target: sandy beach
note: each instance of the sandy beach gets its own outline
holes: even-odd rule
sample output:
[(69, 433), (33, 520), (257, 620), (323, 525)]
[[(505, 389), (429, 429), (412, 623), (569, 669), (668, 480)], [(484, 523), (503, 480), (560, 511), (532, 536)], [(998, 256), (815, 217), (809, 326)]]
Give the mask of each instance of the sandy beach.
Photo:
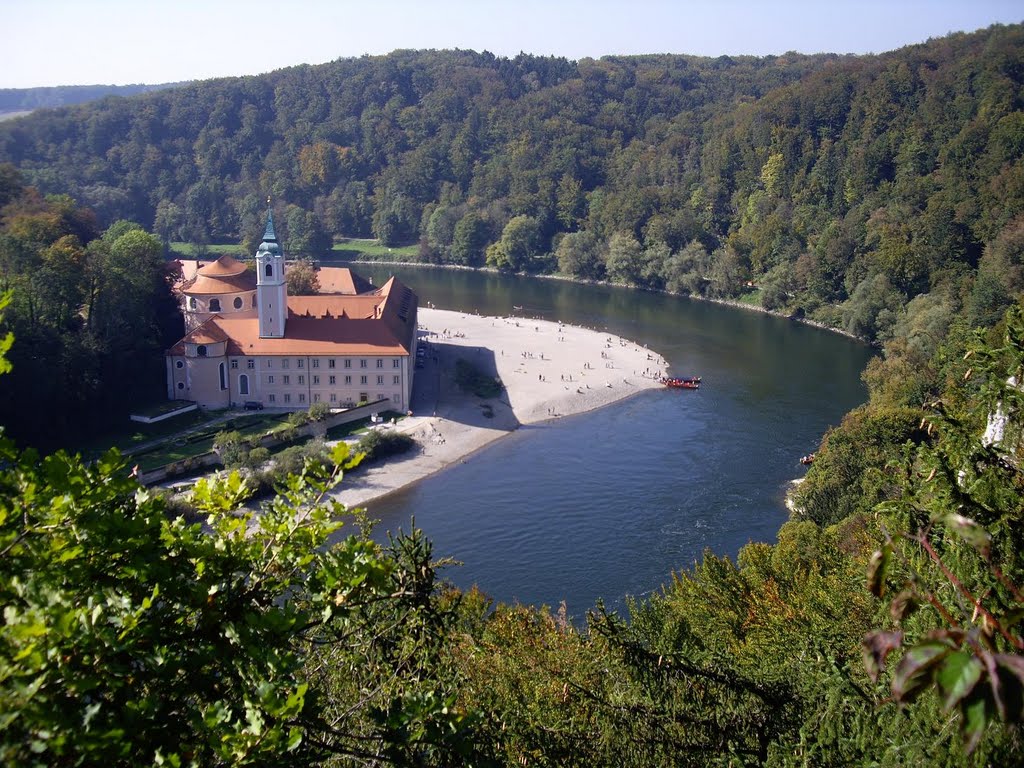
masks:
[[(346, 477), (336, 497), (351, 508), (394, 491), (441, 470), (525, 424), (531, 424), (589, 411), (612, 403), (649, 388), (660, 387), (659, 377), (665, 374), (666, 363), (658, 353), (614, 335), (548, 321), (514, 317), (491, 317), (420, 307), (418, 319), (421, 343), (428, 342), (424, 366), (416, 370), (412, 415), (395, 426), (377, 427), (404, 431), (417, 441), (419, 449)], [(456, 363), (461, 357), (481, 371), (500, 378), (506, 389), (498, 399), (482, 400), (458, 387), (454, 379)]]

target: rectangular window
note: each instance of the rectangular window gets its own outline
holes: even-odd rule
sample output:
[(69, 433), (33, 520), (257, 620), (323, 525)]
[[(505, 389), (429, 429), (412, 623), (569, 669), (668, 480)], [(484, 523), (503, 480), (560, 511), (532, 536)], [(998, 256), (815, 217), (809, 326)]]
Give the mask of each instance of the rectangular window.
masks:
[(273, 384), (275, 380), (274, 375), (268, 375), (267, 380), (268, 384)]
[(336, 393), (331, 393), (330, 396), (330, 402), (334, 403), (335, 402), (337, 401), (337, 397)]
[(336, 376), (330, 374), (329, 379), (329, 384), (331, 385), (335, 385), (336, 383)]
[(285, 385), (289, 385), (290, 383), (290, 376), (288, 375), (284, 375), (283, 378), (283, 384)]
[(233, 359), (231, 361), (231, 368), (234, 369), (238, 369), (238, 361)]
[(289, 393), (285, 393), (284, 396), (284, 402), (286, 403), (290, 403), (291, 399), (291, 397)]
[(289, 368), (289, 363), (290, 363), (289, 359), (285, 358), (286, 359), (282, 359), (281, 366), (284, 370)]
[(313, 358), (311, 364), (312, 368), (319, 368), (319, 362), (320, 362), (318, 358)]
[(247, 360), (247, 368), (250, 369), (254, 369), (255, 367), (255, 360), (251, 359)]
[(314, 375), (312, 378), (312, 382), (314, 385), (318, 385), (320, 383), (320, 379), (319, 375)]
[(314, 393), (313, 396), (313, 401), (316, 402), (320, 402), (320, 396), (318, 393)]
[(299, 375), (298, 378), (298, 382), (300, 385), (305, 384), (305, 376), (303, 375)]
[(304, 360), (303, 358), (299, 358), (298, 360), (297, 358), (297, 368), (304, 368)]
[(363, 385), (367, 384), (367, 376), (363, 375), (361, 376), (360, 377), (360, 384), (364, 384)]
[(393, 375), (393, 384), (398, 386), (401, 382), (401, 378), (399, 375), (395, 375), (394, 377)]
[(298, 397), (300, 403), (306, 402), (305, 401), (305, 395), (304, 393), (300, 393)]
[(365, 359), (361, 359), (360, 362), (360, 368), (367, 368), (367, 360)]
[(350, 375), (346, 375), (345, 378), (345, 382), (343, 382), (347, 385), (351, 385), (352, 381), (352, 376)]
[(335, 363), (336, 363), (335, 359), (329, 359), (328, 362), (328, 366), (331, 370), (335, 368)]
[(351, 368), (351, 359), (345, 359), (344, 362), (344, 368), (349, 369), (347, 368)]
[(383, 368), (383, 359), (377, 359), (376, 362), (376, 366), (379, 370), (379, 368)]
[(377, 384), (379, 385), (383, 385), (384, 383), (384, 376), (380, 375), (379, 375), (375, 378), (377, 378)]
[(268, 395), (268, 401), (272, 403), (276, 401), (276, 395), (272, 393)]
[(273, 366), (273, 361), (272, 359), (268, 359), (267, 361), (266, 359), (266, 367), (270, 370)]
[(368, 397), (367, 393), (360, 393), (359, 396), (360, 402), (368, 402)]
[(401, 362), (399, 358), (395, 358), (394, 360), (393, 358), (393, 368), (400, 368), (401, 366)]

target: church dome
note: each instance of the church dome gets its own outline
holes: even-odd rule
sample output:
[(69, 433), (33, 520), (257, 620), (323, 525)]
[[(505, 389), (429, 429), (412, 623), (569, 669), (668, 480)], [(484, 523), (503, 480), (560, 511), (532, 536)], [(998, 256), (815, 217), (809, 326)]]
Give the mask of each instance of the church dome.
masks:
[(229, 255), (225, 254), (213, 262), (204, 266), (197, 271), (195, 278), (182, 287), (182, 293), (189, 295), (217, 295), (250, 292), (256, 291), (256, 277), (245, 265)]
[(238, 261), (228, 254), (224, 254), (215, 261), (200, 268), (196, 273), (200, 275), (214, 277), (223, 277), (240, 275), (246, 271), (246, 265)]

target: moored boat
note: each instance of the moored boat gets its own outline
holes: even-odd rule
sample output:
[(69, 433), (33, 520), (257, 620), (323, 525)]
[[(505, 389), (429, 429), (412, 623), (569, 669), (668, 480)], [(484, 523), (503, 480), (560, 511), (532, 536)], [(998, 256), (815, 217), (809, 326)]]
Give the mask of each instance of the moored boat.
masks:
[(669, 388), (675, 388), (698, 389), (700, 385), (700, 377), (666, 377), (662, 379), (662, 383)]

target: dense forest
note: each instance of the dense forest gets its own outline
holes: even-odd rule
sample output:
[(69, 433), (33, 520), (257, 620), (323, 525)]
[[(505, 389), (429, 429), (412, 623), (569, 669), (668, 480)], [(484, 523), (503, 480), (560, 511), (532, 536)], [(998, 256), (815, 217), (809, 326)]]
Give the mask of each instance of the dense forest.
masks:
[[(998, 26), (978, 33), (953, 35), (878, 56), (698, 57), (658, 55), (571, 61), (522, 55), (511, 60), (467, 51), (411, 51), (290, 68), (259, 77), (211, 80), (149, 94), (39, 112), (0, 127), (0, 161), (11, 161), (41, 192), (67, 194), (96, 211), (101, 223), (133, 219), (168, 240), (244, 242), (250, 253), (267, 196), (277, 202), (290, 251), (320, 254), (335, 236), (376, 236), (388, 244), (419, 242), (422, 260), (566, 274), (717, 297), (737, 297), (754, 287), (765, 307), (807, 315), (873, 340), (891, 333), (896, 310), (922, 292), (965, 290), (964, 276), (978, 267), (986, 244), (998, 239), (1024, 209), (1024, 115), (1021, 111), (1024, 28)], [(991, 269), (971, 300), (973, 311), (998, 315), (1009, 287)]]
[[(1017, 765), (1024, 762), (1024, 433), (1024, 26), (951, 36), (883, 55), (705, 59), (661, 56), (569, 61), (456, 52), (399, 52), (49, 111), (1, 127), (0, 276), (13, 293), (3, 315), (15, 369), (0, 376), (5, 425), (44, 405), (18, 371), (92, 371), (92, 386), (120, 387), (161, 348), (171, 276), (161, 269), (159, 241), (255, 238), (265, 195), (272, 195), (292, 246), (315, 254), (337, 235), (374, 235), (390, 243), (418, 242), (423, 260), (561, 273), (713, 297), (755, 299), (770, 309), (807, 315), (879, 343), (883, 351), (864, 372), (871, 399), (826, 435), (775, 543), (744, 546), (735, 561), (712, 554), (619, 616), (595, 606), (583, 627), (546, 608), (494, 605), (482, 594), (447, 588), (428, 542), (416, 533), (376, 545), (358, 517), (343, 540), (324, 495), (353, 461), (340, 450), (330, 466), (307, 465), (254, 520), (240, 508), (250, 492), (243, 476), (198, 485), (190, 503), (208, 517), (205, 532), (156, 493), (141, 492), (114, 454), (89, 466), (61, 452), (41, 460), (0, 440), (0, 713), (0, 758), (12, 764), (663, 765)], [(124, 355), (126, 318), (144, 330)], [(66, 384), (45, 382), (45, 397), (68, 397)]]

